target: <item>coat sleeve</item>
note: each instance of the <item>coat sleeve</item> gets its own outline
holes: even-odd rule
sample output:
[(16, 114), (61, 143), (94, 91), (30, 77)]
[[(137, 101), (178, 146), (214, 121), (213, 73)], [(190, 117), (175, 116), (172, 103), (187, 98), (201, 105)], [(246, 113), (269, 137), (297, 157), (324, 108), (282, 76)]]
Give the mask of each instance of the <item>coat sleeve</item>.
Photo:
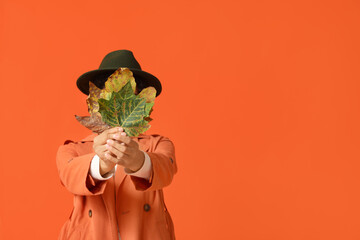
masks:
[(169, 185), (172, 181), (173, 177), (177, 172), (177, 167), (175, 155), (175, 149), (174, 145), (170, 139), (159, 135), (155, 141), (155, 145), (154, 150), (147, 153), (150, 158), (152, 165), (151, 175), (149, 180), (142, 178), (131, 176), (131, 178), (137, 190), (144, 191), (151, 191), (161, 189)]
[(61, 184), (69, 191), (76, 195), (98, 195), (103, 193), (106, 186), (107, 181), (97, 181), (90, 175), (89, 171), (92, 158), (95, 156), (95, 152), (86, 154), (79, 156), (76, 150), (77, 143), (71, 142), (65, 142), (65, 144), (60, 146), (58, 149), (56, 157), (56, 162)]

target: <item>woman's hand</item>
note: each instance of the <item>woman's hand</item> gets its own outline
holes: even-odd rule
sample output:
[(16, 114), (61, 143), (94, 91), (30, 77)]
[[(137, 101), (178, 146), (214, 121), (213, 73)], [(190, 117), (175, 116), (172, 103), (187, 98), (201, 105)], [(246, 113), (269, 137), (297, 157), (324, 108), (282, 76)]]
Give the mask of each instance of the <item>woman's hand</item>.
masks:
[(107, 152), (109, 155), (109, 151), (106, 148), (106, 142), (111, 134), (122, 133), (122, 128), (120, 131), (119, 127), (115, 127), (106, 130), (94, 138), (93, 148), (96, 154), (99, 156), (100, 160), (100, 174), (103, 175), (112, 170), (116, 164), (115, 162), (108, 159), (105, 155)]
[(118, 128), (121, 130), (118, 132), (112, 132), (108, 134), (108, 138), (104, 147), (109, 151), (105, 153), (105, 158), (115, 164), (118, 164), (123, 166), (127, 172), (135, 172), (139, 170), (142, 166), (145, 160), (145, 156), (143, 152), (139, 148), (138, 143), (134, 141), (124, 133), (122, 128)]

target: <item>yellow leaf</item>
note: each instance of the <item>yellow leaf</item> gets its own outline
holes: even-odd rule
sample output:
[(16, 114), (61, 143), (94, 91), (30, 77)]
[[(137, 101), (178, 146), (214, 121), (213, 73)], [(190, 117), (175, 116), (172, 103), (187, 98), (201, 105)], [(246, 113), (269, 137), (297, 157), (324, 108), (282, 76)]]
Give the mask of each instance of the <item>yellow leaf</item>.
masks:
[(146, 99), (146, 103), (154, 102), (156, 95), (156, 89), (153, 87), (148, 87), (144, 89), (138, 94), (140, 96), (138, 97), (144, 98)]
[(95, 113), (93, 112), (98, 112), (99, 108), (98, 100), (100, 96), (101, 89), (97, 88), (95, 84), (93, 84), (90, 80), (89, 83), (89, 94), (86, 100), (88, 106), (88, 110), (90, 114)]

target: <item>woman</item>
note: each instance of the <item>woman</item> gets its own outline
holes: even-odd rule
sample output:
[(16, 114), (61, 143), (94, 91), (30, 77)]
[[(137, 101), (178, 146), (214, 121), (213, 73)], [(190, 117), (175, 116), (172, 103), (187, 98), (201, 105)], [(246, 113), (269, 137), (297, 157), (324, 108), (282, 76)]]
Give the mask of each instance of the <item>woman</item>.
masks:
[[(150, 135), (142, 134), (136, 137), (128, 137), (121, 127), (113, 127), (98, 134), (94, 133), (79, 141), (68, 140), (58, 149), (56, 161), (61, 182), (74, 196), (74, 209), (60, 231), (59, 239), (114, 240), (120, 239), (124, 240), (157, 239), (175, 239), (173, 223), (165, 204), (162, 189), (171, 183), (174, 175), (177, 171), (174, 145), (169, 138), (155, 134)], [(137, 93), (146, 87), (153, 86), (157, 92), (156, 97), (161, 93), (161, 84), (156, 77), (142, 70), (131, 51), (125, 50), (112, 51), (105, 56), (100, 65), (99, 69), (87, 72), (78, 78), (77, 83), (78, 88), (85, 94), (89, 94), (89, 81), (93, 82), (98, 88), (103, 88), (107, 77), (120, 67), (127, 67), (133, 72), (137, 87)]]

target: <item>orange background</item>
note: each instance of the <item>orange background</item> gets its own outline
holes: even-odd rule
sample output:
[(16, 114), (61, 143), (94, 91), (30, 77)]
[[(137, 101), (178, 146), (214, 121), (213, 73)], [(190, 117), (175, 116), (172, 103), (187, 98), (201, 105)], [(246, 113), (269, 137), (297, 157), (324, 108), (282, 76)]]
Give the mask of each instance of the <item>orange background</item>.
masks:
[(343, 240), (360, 239), (359, 119), (360, 1), (212, 1), (97, 1), (44, 1), (0, 0), (1, 151), (0, 156), (0, 239), (56, 239), (72, 208), (72, 196), (60, 183), (55, 161), (56, 149), (67, 139), (79, 140), (91, 133), (76, 121), (74, 115), (87, 115), (86, 97), (75, 86), (76, 79), (84, 72), (98, 68), (102, 59), (108, 52), (119, 49), (131, 49), (145, 71), (152, 73), (160, 79), (164, 90), (155, 102), (152, 126), (148, 133), (159, 133), (172, 139), (175, 144), (179, 171), (171, 185), (165, 189), (166, 203), (174, 221), (177, 239), (248, 239), (254, 240), (339, 239)]

